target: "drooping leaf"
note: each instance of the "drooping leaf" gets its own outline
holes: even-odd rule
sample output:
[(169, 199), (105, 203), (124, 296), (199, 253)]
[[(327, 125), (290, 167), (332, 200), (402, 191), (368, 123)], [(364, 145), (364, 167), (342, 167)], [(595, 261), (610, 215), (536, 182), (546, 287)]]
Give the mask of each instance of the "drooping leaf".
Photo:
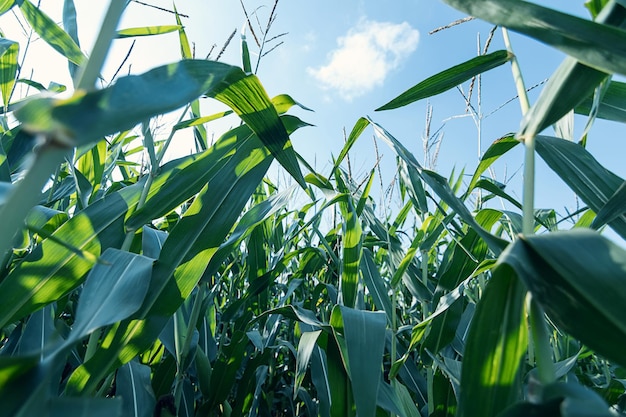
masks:
[(306, 186), (288, 135), (263, 87), (256, 76), (245, 74), (240, 68), (217, 62), (202, 60), (184, 60), (179, 62), (155, 68), (143, 74), (123, 77), (110, 87), (92, 92), (78, 91), (69, 99), (40, 98), (29, 101), (16, 112), (16, 116), (31, 131), (44, 133), (66, 145), (82, 145), (119, 131), (125, 131), (153, 116), (175, 110), (204, 94), (228, 105), (247, 123), (265, 145), (301, 186)]
[(70, 337), (76, 340), (82, 338), (96, 329), (123, 320), (137, 311), (142, 303), (150, 283), (153, 260), (143, 256), (120, 250), (109, 248), (99, 258), (100, 262), (93, 267), (87, 278), (80, 299), (76, 313), (76, 319)]
[[(593, 210), (598, 214), (617, 192), (624, 180), (603, 166), (584, 148), (576, 143), (561, 139), (539, 135), (536, 139), (536, 150), (552, 170)], [(622, 214), (607, 223), (611, 228), (623, 238), (626, 238), (626, 216)]]
[(232, 228), (244, 206), (265, 175), (273, 159), (260, 140), (251, 133), (239, 139), (246, 143), (234, 152), (225, 156), (226, 162), (197, 196), (173, 229), (169, 233), (153, 270), (151, 282), (145, 299), (134, 320), (125, 320), (106, 337), (112, 341), (108, 349), (98, 350), (91, 359), (73, 373), (67, 385), (67, 392), (92, 392), (101, 378), (148, 348), (158, 336), (170, 317), (191, 293), (205, 271), (211, 259)]
[(476, 1), (456, 0), (442, 0), (447, 4), (472, 16), (532, 37), (558, 49), (588, 66), (604, 72), (626, 74), (626, 32), (617, 28), (576, 17), (525, 1), (513, 0), (480, 0)]
[[(624, 104), (626, 99), (626, 83), (611, 80), (599, 104), (597, 116), (599, 118), (626, 123), (626, 105)], [(593, 106), (593, 96), (589, 96), (575, 107), (575, 112), (579, 114), (586, 115), (590, 114)]]
[(47, 43), (54, 49), (74, 64), (80, 65), (86, 60), (85, 56), (68, 33), (62, 29), (48, 16), (38, 7), (34, 6), (29, 0), (20, 0), (19, 5), (20, 9), (24, 17), (36, 33)]
[(389, 110), (405, 106), (419, 100), (433, 96), (444, 92), (468, 80), (477, 75), (481, 74), (504, 64), (512, 59), (512, 54), (505, 50), (501, 50), (485, 55), (481, 55), (445, 70), (437, 74), (432, 76), (412, 87), (384, 105), (376, 109), (376, 111)]
[(525, 291), (523, 285), (509, 266), (501, 264), (494, 272), (477, 306), (471, 323), (464, 353), (461, 378), (461, 392), (459, 402), (459, 415), (465, 417), (494, 417), (521, 398), (522, 363), (527, 347), (527, 325), (525, 321)]
[(150, 36), (164, 34), (174, 32), (182, 28), (178, 25), (159, 25), (161, 26), (156, 26), (138, 27), (123, 29), (117, 31), (117, 38), (124, 38), (135, 37)]
[[(44, 306), (58, 299), (82, 283), (87, 273), (93, 266), (92, 261), (84, 258), (68, 247), (60, 245), (50, 239), (46, 239), (0, 283), (0, 292), (11, 299), (12, 303), (0, 303), (0, 327), (19, 319)], [(127, 187), (98, 201), (73, 217), (56, 230), (53, 235), (57, 239), (66, 243), (70, 246), (97, 256), (108, 247), (121, 245), (122, 233), (122, 221), (129, 208), (136, 204), (141, 193), (142, 181), (136, 185)]]
[(7, 108), (11, 97), (16, 80), (18, 66), (19, 44), (16, 42), (4, 38), (0, 38), (0, 90), (5, 108)]
[(376, 406), (378, 395), (378, 389), (382, 373), (382, 363), (385, 340), (386, 318), (382, 312), (373, 312), (358, 310), (341, 306), (340, 310), (343, 321), (343, 332), (345, 339), (350, 366), (349, 374), (351, 379), (351, 384), (358, 415), (362, 417), (374, 417), (376, 413)]
[(134, 417), (149, 417), (153, 416), (156, 400), (151, 385), (151, 369), (146, 365), (141, 364), (136, 361), (131, 361), (119, 369), (116, 376), (116, 397), (121, 397), (123, 404), (122, 406), (125, 416)]
[(563, 330), (571, 334), (583, 343), (609, 359), (624, 366), (626, 358), (621, 347), (626, 341), (626, 327), (623, 318), (626, 313), (626, 251), (611, 241), (588, 229), (574, 229), (569, 231), (555, 232), (543, 235), (528, 236), (518, 239), (501, 261), (510, 265), (543, 307), (550, 318)]

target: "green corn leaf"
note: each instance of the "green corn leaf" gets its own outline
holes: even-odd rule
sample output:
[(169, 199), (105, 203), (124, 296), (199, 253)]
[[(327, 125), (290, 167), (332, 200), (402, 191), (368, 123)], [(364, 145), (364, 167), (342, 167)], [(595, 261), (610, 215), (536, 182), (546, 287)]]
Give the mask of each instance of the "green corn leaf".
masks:
[(287, 112), (291, 107), (296, 106), (300, 107), (301, 109), (309, 111), (314, 111), (307, 107), (296, 101), (290, 96), (286, 94), (282, 94), (272, 98), (272, 102), (278, 113), (279, 114), (283, 114)]
[(347, 349), (348, 360), (352, 365), (349, 371), (356, 409), (359, 416), (364, 417), (376, 417), (376, 407), (379, 385), (382, 374), (382, 361), (385, 342), (386, 322), (385, 313), (364, 311), (340, 306), (341, 315), (343, 322), (343, 332)]
[(233, 110), (228, 110), (226, 111), (217, 113), (209, 116), (197, 117), (188, 120), (182, 121), (173, 126), (173, 130), (177, 130), (184, 129), (190, 127), (202, 127), (204, 123), (208, 123), (208, 122), (222, 118), (228, 115), (233, 114)]
[(49, 239), (45, 240), (0, 283), (0, 292), (11, 299), (12, 303), (0, 303), (0, 328), (17, 320), (58, 299), (82, 283), (87, 273), (94, 266), (91, 261), (82, 257), (70, 248), (77, 248), (97, 256), (108, 247), (121, 245), (120, 236), (123, 219), (128, 210), (138, 202), (143, 182), (133, 186), (127, 187), (96, 202), (67, 221), (54, 232), (53, 237), (66, 243), (69, 247), (60, 245)]
[[(63, 7), (63, 27), (67, 33), (76, 45), (80, 47), (78, 32), (76, 13), (75, 5), (73, 0), (64, 0)], [(74, 79), (79, 67), (74, 63), (68, 60), (68, 65), (71, 77)]]
[(23, 0), (18, 3), (24, 17), (36, 33), (47, 43), (54, 49), (66, 58), (71, 62), (79, 66), (86, 61), (86, 57), (72, 38), (38, 7), (34, 6), (29, 0)]
[[(593, 96), (594, 90), (610, 76), (606, 71), (598, 70), (579, 62), (575, 58), (568, 57), (550, 78), (537, 101), (525, 116), (521, 128), (521, 134), (533, 136), (548, 126), (558, 121), (584, 100), (589, 97)], [(618, 2), (610, 1), (596, 17), (596, 21), (601, 24), (618, 27), (624, 29), (626, 25), (626, 7)]]
[(0, 38), (0, 90), (5, 108), (5, 112), (8, 107), (16, 80), (18, 65), (19, 45), (18, 43), (4, 38)]
[(151, 369), (146, 365), (141, 364), (136, 361), (132, 361), (118, 369), (116, 377), (116, 397), (121, 397), (122, 401), (123, 415), (137, 417), (151, 417), (156, 404), (156, 400), (151, 385)]
[(295, 398), (305, 376), (313, 351), (316, 346), (317, 339), (321, 333), (321, 329), (316, 331), (304, 332), (300, 338), (298, 345), (296, 361), (296, 374), (294, 386), (294, 398)]
[(459, 402), (459, 415), (463, 417), (494, 417), (521, 398), (522, 362), (526, 354), (527, 344), (527, 325), (525, 319), (525, 289), (509, 266), (503, 265), (496, 268), (476, 308), (470, 327), (464, 353), (461, 378), (461, 390)]
[(388, 323), (392, 323), (393, 310), (391, 300), (387, 286), (380, 274), (372, 253), (369, 249), (364, 248), (360, 267), (364, 282), (372, 298), (377, 309), (386, 312)]
[(363, 131), (368, 127), (370, 122), (365, 118), (361, 117), (355, 124), (335, 163), (331, 172), (334, 174), (337, 169)]
[(16, 0), (1, 0), (0, 3), (0, 15), (3, 15), (16, 5)]
[[(250, 139), (254, 134), (248, 126), (240, 126), (226, 133), (219, 138), (215, 145), (208, 150), (198, 155), (188, 158), (181, 159), (171, 175), (160, 175), (153, 181), (145, 204), (130, 216), (125, 225), (131, 230), (135, 230), (152, 220), (166, 214), (199, 192), (206, 183), (217, 179), (216, 175), (220, 175), (220, 171), (229, 160), (229, 154), (250, 152)], [(290, 133), (307, 124), (292, 116), (283, 116), (281, 122)]]
[(626, 182), (623, 182), (620, 186), (598, 213), (591, 226), (592, 228), (597, 229), (605, 224), (614, 220), (626, 213)]
[(480, 162), (473, 175), (468, 186), (467, 196), (472, 191), (483, 173), (499, 158), (521, 142), (515, 138), (514, 135), (507, 135), (495, 141), (485, 152), (481, 158)]
[(178, 25), (161, 25), (159, 26), (155, 26), (139, 27), (123, 29), (117, 31), (117, 38), (126, 38), (135, 37), (150, 36), (164, 34), (179, 31), (182, 27)]
[[(610, 81), (607, 89), (601, 99), (596, 117), (603, 119), (626, 123), (626, 83), (615, 81)], [(584, 115), (589, 115), (592, 111), (594, 98), (590, 95), (574, 108), (576, 113)]]
[(170, 317), (190, 294), (206, 270), (210, 261), (238, 218), (242, 209), (263, 178), (272, 161), (271, 156), (258, 138), (251, 133), (238, 139), (244, 144), (224, 157), (226, 162), (202, 190), (169, 234), (163, 245), (160, 256), (154, 267), (151, 282), (144, 303), (136, 315), (137, 319), (124, 321), (116, 328), (112, 329), (107, 337), (112, 342), (107, 350), (98, 350), (92, 358), (72, 374), (67, 386), (68, 393), (93, 390), (100, 379), (148, 348), (158, 336)]
[[(359, 268), (362, 246), (362, 231), (360, 219), (359, 219), (350, 196), (346, 194), (346, 197), (339, 202), (339, 206), (344, 219), (342, 245), (341, 281), (340, 290), (341, 298), (343, 305), (350, 307), (354, 307), (356, 303), (359, 275)], [(339, 182), (340, 175), (335, 175)]]
[(120, 250), (108, 248), (99, 259), (101, 261), (92, 268), (86, 280), (80, 299), (76, 313), (76, 318), (69, 340), (77, 341), (98, 328), (106, 326), (125, 319), (137, 311), (142, 304), (149, 286), (153, 260), (143, 256)]
[(582, 63), (599, 71), (614, 73), (626, 74), (626, 32), (617, 28), (576, 17), (525, 1), (515, 0), (480, 0), (476, 1), (456, 0), (442, 0), (447, 4), (470, 15), (489, 22), (529, 36), (558, 49)]
[(415, 158), (402, 144), (383, 128), (375, 123), (370, 121), (377, 135), (388, 143), (391, 148), (396, 152), (399, 157), (405, 161), (409, 170), (415, 170), (427, 185), (431, 187), (436, 194), (455, 211), (457, 215), (473, 228), (489, 246), (494, 254), (499, 255), (503, 249), (507, 246), (507, 242), (491, 234), (481, 227), (476, 221), (461, 199), (456, 196), (445, 179), (435, 172), (424, 169)]
[[(609, 77), (608, 71), (598, 70), (579, 62), (574, 58), (568, 57), (564, 61), (550, 78), (537, 101), (525, 116), (521, 128), (521, 134), (533, 136), (545, 128), (559, 120), (584, 100), (589, 97), (593, 96), (594, 90)], [(612, 0), (597, 16), (596, 21), (600, 24), (622, 28), (626, 27), (626, 7)]]
[(228, 105), (248, 124), (277, 159), (303, 188), (305, 183), (287, 133), (267, 94), (256, 76), (246, 74), (239, 68), (217, 62), (201, 60), (184, 60), (179, 62), (159, 67), (140, 75), (133, 75), (121, 78), (111, 87), (91, 92), (78, 91), (71, 98), (62, 100), (50, 98), (42, 98), (29, 101), (17, 111), (16, 115), (28, 130), (43, 133), (69, 146), (83, 145), (113, 133), (127, 130), (153, 116), (175, 110), (195, 99), (203, 93)]
[(626, 325), (623, 319), (626, 313), (626, 251), (611, 241), (588, 229), (575, 229), (568, 231), (556, 232), (544, 235), (529, 236), (518, 239), (501, 261), (511, 265), (552, 320), (563, 330), (567, 332), (598, 353), (622, 366), (626, 365), (626, 356), (622, 348), (626, 340)]
[[(624, 180), (604, 167), (583, 147), (575, 143), (566, 140), (545, 136), (537, 136), (536, 141), (536, 150), (548, 165), (581, 199), (587, 205), (598, 214), (617, 192)], [(622, 214), (607, 223), (611, 228), (622, 237), (626, 239), (626, 216)]]
[(485, 55), (481, 55), (445, 70), (437, 74), (432, 76), (412, 87), (389, 102), (382, 106), (376, 109), (376, 111), (389, 110), (399, 108), (425, 98), (440, 94), (468, 80), (477, 75), (481, 74), (504, 64), (512, 59), (512, 54), (505, 50), (501, 50)]

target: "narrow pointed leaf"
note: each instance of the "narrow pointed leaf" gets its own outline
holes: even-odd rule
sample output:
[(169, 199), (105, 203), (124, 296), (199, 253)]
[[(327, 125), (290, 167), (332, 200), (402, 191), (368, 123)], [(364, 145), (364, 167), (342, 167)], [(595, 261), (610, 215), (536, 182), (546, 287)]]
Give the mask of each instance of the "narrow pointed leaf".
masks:
[(512, 54), (503, 49), (486, 55), (481, 55), (445, 70), (437, 74), (432, 76), (412, 87), (386, 104), (376, 109), (376, 111), (389, 110), (405, 106), (419, 100), (439, 94), (453, 88), (477, 75), (481, 74), (506, 63), (512, 58)]
[(480, 162), (473, 175), (468, 186), (468, 193), (472, 190), (484, 172), (499, 158), (521, 142), (512, 135), (507, 135), (495, 141), (485, 152), (481, 158)]
[(8, 107), (11, 96), (16, 80), (18, 66), (19, 44), (16, 42), (4, 38), (0, 38), (0, 90), (5, 108)]
[(182, 27), (178, 25), (162, 25), (160, 26), (155, 26), (139, 27), (123, 29), (117, 31), (117, 38), (123, 38), (136, 37), (157, 35), (169, 33), (177, 31)]
[(502, 260), (513, 267), (534, 296), (543, 306), (549, 317), (561, 328), (598, 353), (622, 366), (626, 366), (626, 356), (622, 347), (626, 341), (626, 324), (623, 319), (626, 314), (626, 251), (611, 241), (588, 229), (574, 229), (572, 230), (520, 238)]
[(360, 417), (374, 417), (376, 413), (376, 407), (379, 385), (382, 374), (382, 361), (385, 342), (386, 322), (386, 316), (381, 312), (370, 312), (345, 307), (341, 307), (343, 322), (343, 328), (349, 361), (352, 365), (349, 370), (357, 412)]
[(76, 313), (76, 319), (72, 332), (72, 337), (76, 340), (82, 338), (96, 329), (123, 320), (137, 311), (142, 304), (150, 283), (153, 260), (146, 257), (128, 252), (110, 248), (105, 251), (100, 258), (100, 263), (96, 264), (87, 277), (80, 299)]
[(296, 370), (294, 388), (294, 398), (295, 398), (305, 376), (313, 351), (316, 346), (317, 339), (321, 333), (321, 329), (316, 331), (304, 332), (302, 335), (298, 344), (296, 363)]
[(503, 265), (495, 270), (477, 306), (471, 323), (464, 353), (461, 378), (462, 389), (459, 401), (459, 415), (463, 417), (495, 417), (506, 408), (522, 398), (521, 382), (523, 369), (521, 365), (527, 349), (527, 325), (525, 321), (525, 291), (523, 285), (510, 267)]
[(499, 255), (503, 249), (507, 246), (507, 242), (491, 234), (479, 225), (461, 199), (456, 196), (445, 178), (434, 172), (424, 169), (410, 152), (396, 139), (382, 127), (371, 121), (377, 135), (387, 142), (397, 155), (407, 163), (407, 167), (416, 171), (426, 184), (432, 188), (434, 192), (454, 210), (459, 217), (460, 217), (476, 231), (487, 244), (494, 254)]
[[(0, 303), (0, 327), (19, 319), (44, 306), (58, 299), (82, 283), (87, 273), (94, 264), (66, 246), (62, 246), (47, 238), (0, 283), (0, 292), (11, 299), (11, 303)], [(71, 247), (86, 251), (96, 256), (107, 247), (121, 244), (120, 235), (123, 218), (129, 208), (136, 204), (140, 195), (142, 182), (137, 185), (127, 187), (98, 201), (73, 217), (56, 230), (53, 235), (57, 239), (65, 242)], [(46, 256), (42, 257), (43, 252)]]
[(146, 349), (154, 342), (169, 319), (191, 293), (207, 268), (210, 261), (232, 228), (246, 203), (265, 175), (273, 159), (260, 140), (251, 133), (240, 139), (248, 144), (225, 157), (227, 162), (195, 198), (191, 205), (169, 234), (154, 267), (149, 289), (143, 304), (136, 314), (137, 319), (124, 321), (116, 328), (112, 329), (106, 337), (110, 342), (109, 348), (100, 350), (87, 362), (73, 373), (67, 385), (68, 393), (87, 391), (91, 392), (102, 378)]
[(305, 183), (287, 132), (263, 87), (256, 76), (246, 74), (239, 68), (217, 62), (202, 60), (185, 60), (159, 67), (140, 75), (133, 75), (121, 78), (111, 87), (91, 92), (78, 91), (69, 99), (40, 98), (28, 102), (15, 113), (30, 131), (45, 133), (72, 146), (85, 144), (109, 134), (130, 129), (139, 123), (153, 116), (175, 110), (204, 94), (228, 105), (242, 118), (259, 137), (264, 144), (303, 188)]
[[(611, 81), (599, 104), (597, 116), (598, 118), (626, 123), (626, 83), (615, 81)], [(593, 96), (589, 96), (575, 107), (575, 112), (584, 115), (589, 115), (593, 106)]]
[(85, 56), (68, 33), (62, 29), (48, 16), (38, 7), (34, 6), (29, 0), (22, 0), (19, 4), (20, 9), (24, 17), (36, 33), (47, 43), (54, 49), (74, 64), (80, 65), (86, 60)]
[(604, 72), (626, 74), (626, 32), (617, 28), (576, 17), (525, 1), (513, 0), (480, 0), (476, 1), (456, 0), (442, 0), (447, 4), (467, 14), (489, 22), (529, 36), (558, 49), (588, 66)]
[(607, 223), (612, 221), (621, 216), (626, 212), (626, 182), (623, 182), (617, 190), (597, 214), (591, 226), (592, 228), (596, 229)]
[(119, 369), (116, 375), (116, 397), (122, 397), (124, 415), (131, 417), (151, 417), (156, 404), (156, 400), (151, 385), (151, 370), (148, 366), (141, 364), (136, 361), (131, 361)]
[[(598, 214), (625, 181), (603, 166), (583, 147), (575, 143), (566, 140), (539, 135), (536, 139), (536, 151), (548, 165), (581, 199), (587, 205)], [(626, 216), (622, 213), (607, 224), (622, 237), (626, 239)]]

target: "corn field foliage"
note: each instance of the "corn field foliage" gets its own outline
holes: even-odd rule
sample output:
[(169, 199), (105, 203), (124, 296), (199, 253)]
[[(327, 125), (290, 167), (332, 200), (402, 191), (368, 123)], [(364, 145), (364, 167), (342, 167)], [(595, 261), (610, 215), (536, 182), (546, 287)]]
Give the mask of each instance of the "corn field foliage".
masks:
[[(589, 0), (590, 19), (581, 19), (521, 0), (443, 0), (452, 7), (502, 28), (532, 37), (568, 55), (533, 104), (525, 101), (525, 87), (513, 49), (489, 52), (424, 79), (376, 110), (389, 111), (444, 92), (498, 66), (511, 66), (523, 111), (520, 131), (494, 140), (472, 173), (446, 177), (423, 166), (375, 117), (356, 120), (330, 170), (316, 172), (291, 143), (290, 134), (309, 125), (288, 111), (299, 103), (286, 94), (271, 98), (251, 70), (250, 53), (244, 36), (241, 68), (212, 60), (195, 59), (179, 16), (174, 10), (171, 26), (117, 30), (126, 1), (112, 0), (93, 51), (87, 56), (78, 45), (73, 1), (65, 0), (63, 23), (54, 22), (29, 0), (0, 2), (0, 13), (18, 13), (39, 38), (65, 57), (75, 84), (44, 86), (20, 73), (20, 60), (28, 46), (0, 37), (0, 92), (3, 100), (0, 149), (0, 416), (222, 416), (421, 417), (615, 416), (626, 410), (626, 251), (616, 240), (626, 238), (626, 195), (625, 180), (603, 167), (586, 149), (586, 136), (577, 142), (549, 132), (574, 112), (588, 118), (587, 132), (597, 118), (626, 123), (626, 84), (611, 78), (626, 74), (626, 2), (619, 0)], [(143, 73), (104, 81), (99, 76), (109, 45), (117, 37), (147, 36), (168, 32), (180, 39), (181, 60)], [(377, 171), (357, 183), (345, 166), (348, 153), (364, 133), (373, 134), (396, 154), (399, 208), (381, 216), (372, 193)], [(539, 155), (581, 201), (581, 210), (567, 217), (533, 207), (534, 157)], [(514, 147), (525, 147), (523, 202), (488, 175), (491, 165)], [(197, 152), (174, 160), (164, 158), (169, 144), (184, 132), (193, 136)], [(242, 122), (212, 142), (204, 126), (234, 112)], [(154, 133), (154, 118), (176, 110), (182, 115), (165, 140)], [(278, 187), (266, 174), (275, 159), (292, 179), (293, 186)], [(201, 101), (224, 102), (230, 111), (203, 115)], [(18, 84), (26, 84), (35, 92), (23, 98), (15, 93)], [(505, 200), (510, 210), (491, 208), (489, 199)], [(609, 228), (617, 238), (608, 239), (600, 233)]]

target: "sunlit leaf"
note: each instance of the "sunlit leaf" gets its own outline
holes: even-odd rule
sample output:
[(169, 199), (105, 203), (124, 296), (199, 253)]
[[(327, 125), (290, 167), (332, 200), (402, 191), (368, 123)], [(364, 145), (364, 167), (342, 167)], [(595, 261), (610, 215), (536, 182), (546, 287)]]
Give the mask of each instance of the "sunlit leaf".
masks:
[(123, 29), (117, 31), (117, 38), (122, 38), (137, 37), (157, 35), (169, 33), (180, 30), (181, 26), (177, 25), (162, 25), (160, 26), (155, 26), (139, 27)]
[(38, 7), (34, 6), (29, 0), (23, 0), (18, 3), (24, 17), (39, 36), (54, 49), (74, 64), (80, 65), (87, 59), (72, 38)]
[(412, 87), (389, 102), (375, 110), (378, 111), (389, 110), (405, 106), (419, 100), (433, 96), (444, 92), (470, 79), (475, 76), (502, 65), (511, 60), (512, 54), (503, 49), (486, 55), (481, 55), (460, 64), (452, 67), (432, 76)]

